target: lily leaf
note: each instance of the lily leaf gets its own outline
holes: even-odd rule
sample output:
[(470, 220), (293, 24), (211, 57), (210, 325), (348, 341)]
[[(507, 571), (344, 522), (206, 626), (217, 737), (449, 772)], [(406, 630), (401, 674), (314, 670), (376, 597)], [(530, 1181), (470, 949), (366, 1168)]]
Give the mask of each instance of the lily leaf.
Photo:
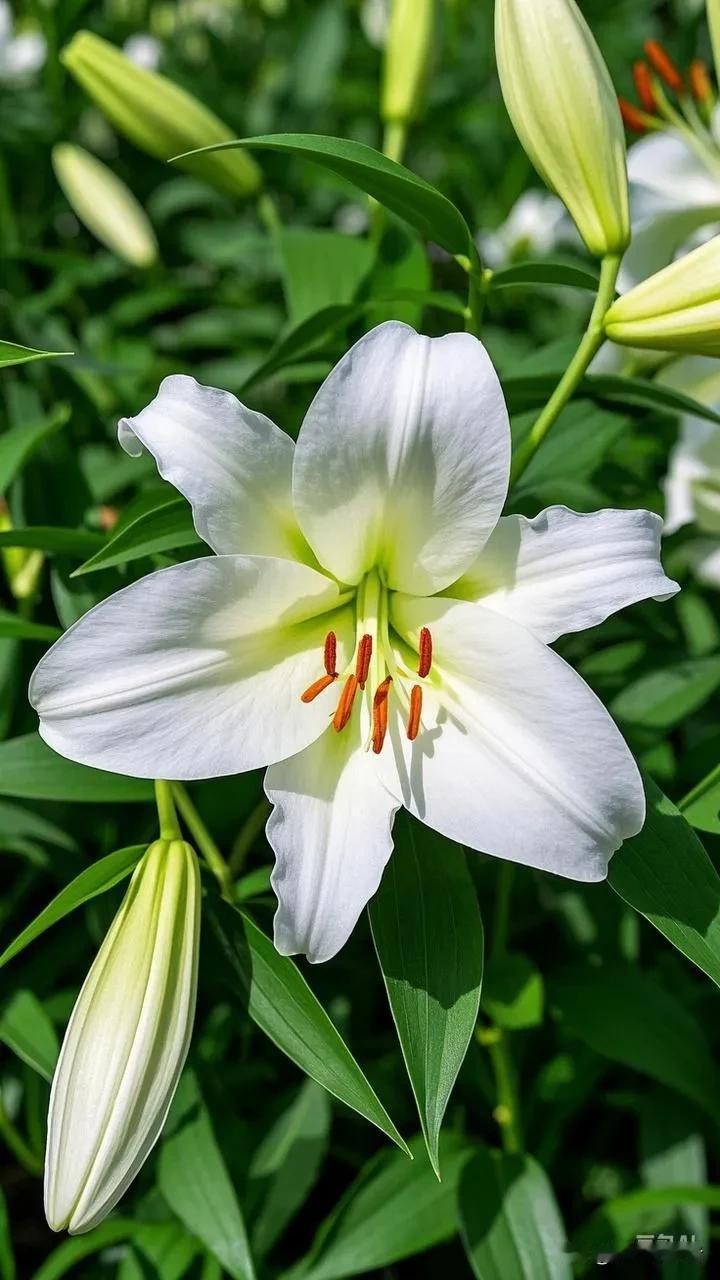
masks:
[(196, 544), (203, 545), (194, 527), (189, 506), (184, 498), (169, 494), (140, 516), (116, 531), (98, 551), (73, 572), (72, 578), (92, 572), (124, 564), (139, 558)]
[(0, 795), (30, 799), (57, 800), (96, 803), (150, 801), (154, 798), (152, 782), (109, 773), (72, 762), (52, 751), (35, 732), (0, 743)]
[(513, 264), (493, 272), (490, 282), (490, 286), (492, 290), (538, 284), (542, 284), (581, 288), (596, 293), (599, 285), (599, 276), (591, 270), (576, 264), (559, 261), (530, 261)]
[(41, 1003), (30, 990), (18, 990), (0, 1014), (0, 1039), (19, 1057), (48, 1081), (52, 1079), (59, 1051), (59, 1043), (54, 1027)]
[(212, 927), (225, 956), (234, 985), (246, 1002), (250, 1016), (272, 1041), (309, 1076), (343, 1102), (375, 1125), (407, 1153), (408, 1148), (344, 1041), (294, 963), (276, 951), (271, 941), (246, 914), (223, 902), (209, 901), (208, 908)]
[(681, 801), (679, 807), (685, 820), (694, 828), (714, 834), (720, 834), (720, 765), (718, 765)]
[(85, 903), (108, 890), (129, 875), (144, 853), (146, 845), (135, 845), (117, 851), (99, 860), (84, 870), (69, 884), (62, 889), (55, 897), (15, 939), (0, 955), (0, 969), (49, 928)]
[(471, 245), (470, 231), (461, 213), (441, 192), (406, 168), (364, 143), (309, 133), (282, 133), (251, 137), (205, 147), (172, 158), (177, 161), (192, 155), (240, 147), (256, 150), (266, 149), (305, 157), (346, 179), (414, 227), (426, 238), (432, 240), (452, 254), (467, 254)]
[(33, 361), (66, 356), (73, 356), (74, 352), (59, 352), (45, 351), (2, 340), (0, 344), (0, 368), (21, 364)]
[(623, 845), (610, 862), (608, 880), (614, 891), (627, 903), (646, 917), (672, 944), (720, 986), (720, 877), (699, 839), (687, 821), (687, 815), (680, 810), (646, 777), (647, 816), (643, 831)]
[(459, 1200), (462, 1239), (473, 1273), (480, 1280), (572, 1280), (573, 1271), (567, 1248), (565, 1231), (552, 1188), (541, 1166), (529, 1156), (510, 1155), (482, 1147), (464, 1167), (460, 1181)]
[(404, 815), (399, 815), (394, 829), (395, 848), (369, 912), (374, 941), (408, 1074), (414, 1093), (431, 1163), (440, 1177), (438, 1143), (443, 1116), (477, 1021), (483, 972), (483, 925), (464, 850)]

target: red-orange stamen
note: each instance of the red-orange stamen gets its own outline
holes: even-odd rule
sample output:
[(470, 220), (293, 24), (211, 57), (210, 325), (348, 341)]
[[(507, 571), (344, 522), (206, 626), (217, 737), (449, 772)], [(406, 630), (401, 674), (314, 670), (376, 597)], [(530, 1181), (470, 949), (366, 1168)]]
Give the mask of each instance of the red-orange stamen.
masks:
[(626, 128), (639, 134), (643, 134), (647, 132), (647, 125), (642, 113), (631, 103), (623, 97), (619, 97), (618, 102), (622, 118)]
[(304, 703), (311, 703), (321, 693), (332, 684), (337, 677), (335, 674), (328, 673), (317, 680), (302, 693), (301, 700)]
[(388, 676), (378, 687), (375, 693), (373, 701), (373, 723), (372, 744), (374, 753), (379, 755), (382, 749), (387, 731), (388, 719), (388, 699), (390, 687), (392, 683), (392, 677)]
[(633, 78), (641, 106), (648, 114), (654, 114), (656, 110), (656, 104), (652, 79), (649, 67), (643, 60), (637, 60), (633, 66)]
[(359, 643), (357, 652), (355, 676), (361, 690), (364, 690), (368, 676), (372, 652), (373, 643), (371, 635), (365, 633), (362, 637)]
[(689, 75), (690, 85), (692, 94), (696, 101), (704, 104), (712, 100), (713, 92), (709, 74), (706, 64), (700, 59), (696, 59), (690, 64)]
[(335, 677), (337, 674), (336, 664), (337, 656), (337, 642), (335, 633), (331, 630), (326, 637), (324, 647), (324, 664), (326, 672), (331, 676)]
[(645, 53), (652, 67), (670, 89), (678, 93), (682, 92), (684, 88), (683, 78), (675, 64), (665, 49), (657, 40), (647, 40), (644, 45)]
[(418, 685), (414, 685), (411, 691), (409, 715), (407, 725), (407, 737), (412, 742), (417, 736), (419, 730), (422, 707), (423, 693), (422, 688)]
[(423, 627), (420, 632), (419, 641), (419, 651), (418, 674), (421, 678), (425, 678), (429, 674), (432, 664), (432, 656), (433, 650), (431, 633), (427, 627)]
[(345, 682), (332, 723), (334, 728), (338, 732), (342, 731), (348, 722), (352, 712), (353, 704), (359, 683), (356, 675), (350, 675)]

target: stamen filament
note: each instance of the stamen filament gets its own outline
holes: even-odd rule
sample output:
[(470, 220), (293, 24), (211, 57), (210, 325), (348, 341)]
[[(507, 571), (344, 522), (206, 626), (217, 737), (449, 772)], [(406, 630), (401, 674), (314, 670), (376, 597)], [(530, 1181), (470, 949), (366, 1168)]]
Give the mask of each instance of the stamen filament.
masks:
[(414, 685), (411, 691), (410, 700), (410, 710), (407, 725), (407, 737), (411, 742), (416, 738), (419, 730), (422, 707), (423, 693), (422, 688), (418, 685)]
[(313, 701), (327, 688), (334, 682), (337, 677), (334, 673), (328, 673), (318, 679), (301, 694), (301, 701), (307, 704)]
[(419, 651), (418, 674), (421, 678), (425, 678), (429, 674), (432, 664), (432, 637), (428, 627), (423, 627), (420, 632), (419, 641)]
[(378, 755), (382, 750), (388, 726), (388, 700), (390, 687), (392, 683), (392, 677), (388, 676), (378, 687), (375, 693), (373, 701), (373, 721), (372, 742), (373, 752)]
[(356, 676), (351, 674), (347, 679), (344, 685), (333, 720), (333, 727), (337, 732), (341, 732), (347, 724), (350, 718), (356, 693), (358, 688), (358, 680)]
[(360, 689), (363, 691), (368, 677), (373, 645), (372, 635), (368, 634), (364, 634), (361, 638), (358, 646), (355, 673)]
[(324, 648), (324, 663), (325, 669), (328, 675), (335, 677), (337, 676), (337, 642), (336, 635), (332, 630), (326, 636)]

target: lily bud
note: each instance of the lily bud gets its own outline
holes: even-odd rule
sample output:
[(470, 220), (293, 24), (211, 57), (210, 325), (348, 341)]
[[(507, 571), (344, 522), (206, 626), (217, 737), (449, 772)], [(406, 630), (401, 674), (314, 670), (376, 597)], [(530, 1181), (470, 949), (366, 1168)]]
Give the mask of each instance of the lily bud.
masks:
[[(208, 109), (191, 95), (157, 72), (138, 66), (108, 41), (87, 31), (81, 31), (74, 36), (61, 55), (63, 63), (117, 130), (142, 150), (159, 159), (166, 160), (193, 149), (234, 139), (232, 131)], [(182, 167), (231, 194), (247, 197), (257, 192), (261, 184), (260, 171), (252, 158), (239, 148), (192, 157), (182, 161)]]
[(675, 351), (720, 357), (720, 235), (649, 278), (616, 300), (605, 316), (605, 331), (608, 338), (619, 344), (666, 351)]
[(496, 0), (495, 15), (496, 57), (505, 104), (522, 145), (540, 176), (565, 204), (589, 250), (597, 256), (622, 253), (630, 241), (630, 228), (626, 152), (623, 125), (612, 81), (590, 29), (573, 0)]
[(407, 124), (413, 120), (419, 111), (432, 46), (435, 0), (393, 0), (385, 52), (381, 106), (382, 120), (389, 124)]
[(81, 147), (66, 142), (53, 147), (52, 161), (56, 177), (70, 205), (79, 219), (100, 241), (124, 260), (138, 267), (149, 267), (157, 260), (158, 252), (157, 242), (151, 225), (144, 211), (128, 187), (104, 164)]
[(181, 840), (159, 840), (150, 846), (136, 869), (126, 895), (84, 983), (69, 1022), (53, 1082), (50, 1101), (45, 1179), (45, 1211), (50, 1228), (77, 1234), (91, 1230), (114, 1207), (140, 1169), (161, 1132), (187, 1054), (195, 1009), (199, 928), (200, 887), (197, 861), (193, 849)]
[(710, 35), (716, 74), (716, 78), (720, 78), (720, 0), (706, 0), (706, 10), (708, 26)]

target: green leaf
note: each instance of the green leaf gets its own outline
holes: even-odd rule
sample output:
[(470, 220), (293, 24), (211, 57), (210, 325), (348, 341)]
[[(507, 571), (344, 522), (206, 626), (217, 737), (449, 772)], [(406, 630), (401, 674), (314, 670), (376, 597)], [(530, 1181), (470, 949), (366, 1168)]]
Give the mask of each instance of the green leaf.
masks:
[(573, 1273), (566, 1242), (566, 1234), (552, 1188), (541, 1166), (529, 1156), (510, 1155), (482, 1147), (468, 1162), (462, 1172), (459, 1191), (459, 1208), (463, 1243), (474, 1275), (480, 1280), (572, 1280)]
[(600, 1208), (571, 1236), (571, 1248), (582, 1260), (594, 1263), (599, 1255), (608, 1258), (628, 1246), (636, 1236), (660, 1231), (668, 1219), (668, 1210), (676, 1211), (689, 1204), (702, 1205), (715, 1209), (720, 1208), (720, 1186), (696, 1186), (690, 1185), (637, 1190), (608, 1201)]
[[(321, 135), (301, 133), (281, 133), (246, 138), (202, 148), (187, 155), (239, 147), (260, 150), (266, 149), (304, 157), (341, 176), (416, 228), (426, 238), (432, 240), (452, 254), (467, 254), (471, 245), (469, 228), (457, 208), (433, 186), (373, 148), (358, 142)], [(187, 156), (176, 156), (173, 160), (183, 159)]]
[(219, 1261), (226, 1272), (235, 1280), (254, 1280), (255, 1275), (242, 1213), (229, 1175), (194, 1075), (185, 1071), (174, 1099), (158, 1162), (158, 1185), (169, 1206), (189, 1231), (200, 1239)]
[(117, 851), (99, 860), (84, 870), (69, 884), (62, 889), (56, 896), (14, 940), (0, 955), (0, 969), (49, 928), (86, 902), (107, 891), (128, 876), (145, 852), (146, 845), (135, 845)]
[(60, 527), (35, 526), (24, 528), (18, 528), (0, 532), (0, 547), (18, 547), (41, 550), (47, 553), (74, 556), (86, 556), (94, 552), (104, 545), (104, 539), (101, 534), (79, 529), (68, 529)]
[(615, 718), (638, 727), (665, 730), (670, 729), (702, 706), (720, 685), (720, 656), (685, 660), (663, 669), (646, 673), (622, 690), (612, 702), (610, 709)]
[[(675, 415), (688, 414), (720, 424), (720, 413), (687, 395), (657, 383), (638, 378), (631, 378), (618, 375), (585, 375), (575, 394), (602, 402), (618, 403), (624, 410), (633, 407), (649, 410), (658, 410)], [(556, 371), (516, 375), (503, 379), (503, 388), (511, 413), (544, 405), (555, 388), (563, 370), (564, 365)]]
[(50, 414), (33, 423), (15, 426), (0, 435), (0, 494), (4, 493), (30, 457), (45, 440), (69, 420), (70, 410), (67, 405), (60, 405)]
[(525, 955), (506, 952), (489, 960), (486, 970), (482, 1002), (489, 1015), (496, 1024), (509, 1030), (523, 1029), (538, 1025), (543, 1021), (544, 987), (541, 974)]
[(301, 1207), (315, 1182), (328, 1146), (331, 1115), (328, 1093), (312, 1080), (306, 1080), (290, 1107), (282, 1113), (254, 1154), (249, 1173), (249, 1189), (258, 1203), (258, 1210), (251, 1212), (252, 1224), (251, 1237), (253, 1252), (257, 1257), (264, 1257)]
[(617, 964), (598, 969), (574, 967), (555, 978), (550, 987), (553, 1004), (567, 1033), (581, 1040), (597, 1053), (633, 1069), (673, 1089), (702, 1107), (716, 1122), (720, 1121), (720, 1080), (703, 1030), (690, 1012), (672, 994), (646, 974), (634, 967)]
[(0, 1015), (0, 1039), (19, 1057), (48, 1081), (52, 1078), (59, 1051), (59, 1044), (54, 1027), (42, 1005), (34, 994), (27, 990), (20, 990), (14, 994)]
[(344, 1041), (293, 962), (277, 953), (271, 941), (246, 914), (225, 903), (214, 900), (207, 902), (211, 925), (224, 953), (228, 968), (252, 1018), (279, 1049), (329, 1092), (375, 1125), (407, 1153), (406, 1145)]
[[(703, 1132), (703, 1119), (697, 1109), (662, 1090), (656, 1090), (641, 1099), (639, 1108), (640, 1122), (640, 1166), (644, 1183), (651, 1188), (684, 1185), (705, 1186), (708, 1181), (707, 1159)], [(695, 1234), (703, 1247), (707, 1244), (708, 1226), (708, 1214), (705, 1207), (696, 1205), (683, 1205), (680, 1215), (673, 1220), (680, 1225), (680, 1229)]]
[(187, 1276), (198, 1274), (190, 1268), (201, 1250), (200, 1242), (188, 1234), (176, 1218), (166, 1222), (140, 1222), (135, 1225), (130, 1242), (131, 1249), (126, 1253), (114, 1280), (186, 1280)]
[(60, 637), (62, 631), (57, 627), (34, 623), (16, 614), (0, 608), (0, 637), (8, 637), (52, 643)]
[(0, 795), (20, 798), (98, 803), (148, 802), (153, 800), (153, 787), (151, 782), (109, 773), (67, 760), (49, 748), (35, 732), (0, 743)]
[(33, 1273), (32, 1280), (59, 1280), (85, 1259), (131, 1237), (138, 1226), (131, 1219), (113, 1218), (103, 1222), (89, 1233), (65, 1240), (49, 1255), (38, 1269)]
[(72, 356), (74, 352), (58, 352), (44, 351), (1, 340), (0, 345), (0, 368), (16, 365), (38, 360), (66, 356)]
[(608, 877), (611, 887), (623, 900), (646, 917), (672, 944), (720, 986), (720, 878), (712, 862), (685, 817), (650, 779), (646, 777), (647, 818), (641, 833), (625, 843), (610, 861)]
[(414, 1093), (431, 1163), (440, 1177), (438, 1161), (439, 1134), (446, 1107), (477, 1022), (483, 971), (483, 928), (474, 885), (467, 867), (465, 851), (404, 814), (398, 816), (394, 829), (395, 849), (369, 911), (374, 941), (407, 1070)]
[(194, 527), (191, 510), (184, 498), (169, 494), (137, 518), (117, 529), (99, 550), (72, 573), (72, 578), (92, 572), (127, 563), (142, 557), (202, 543)]
[(493, 272), (490, 281), (491, 290), (538, 284), (578, 287), (597, 293), (600, 278), (595, 272), (576, 264), (559, 261), (530, 261), (510, 265)]
[(282, 262), (286, 296), (290, 322), (294, 327), (327, 306), (348, 304), (353, 301), (359, 287), (371, 268), (375, 255), (373, 247), (366, 239), (323, 229), (305, 228), (280, 229), (277, 242)]
[(428, 1160), (420, 1136), (409, 1145), (415, 1160), (409, 1162), (396, 1152), (384, 1153), (363, 1170), (327, 1221), (321, 1226), (308, 1256), (283, 1275), (282, 1280), (339, 1280), (388, 1267), (399, 1260), (422, 1252), (452, 1237), (457, 1231), (457, 1189), (463, 1167), (473, 1150), (454, 1135), (446, 1135), (441, 1143), (443, 1180), (438, 1180)]
[(680, 803), (679, 808), (684, 818), (692, 827), (714, 834), (720, 834), (720, 765), (717, 765)]

